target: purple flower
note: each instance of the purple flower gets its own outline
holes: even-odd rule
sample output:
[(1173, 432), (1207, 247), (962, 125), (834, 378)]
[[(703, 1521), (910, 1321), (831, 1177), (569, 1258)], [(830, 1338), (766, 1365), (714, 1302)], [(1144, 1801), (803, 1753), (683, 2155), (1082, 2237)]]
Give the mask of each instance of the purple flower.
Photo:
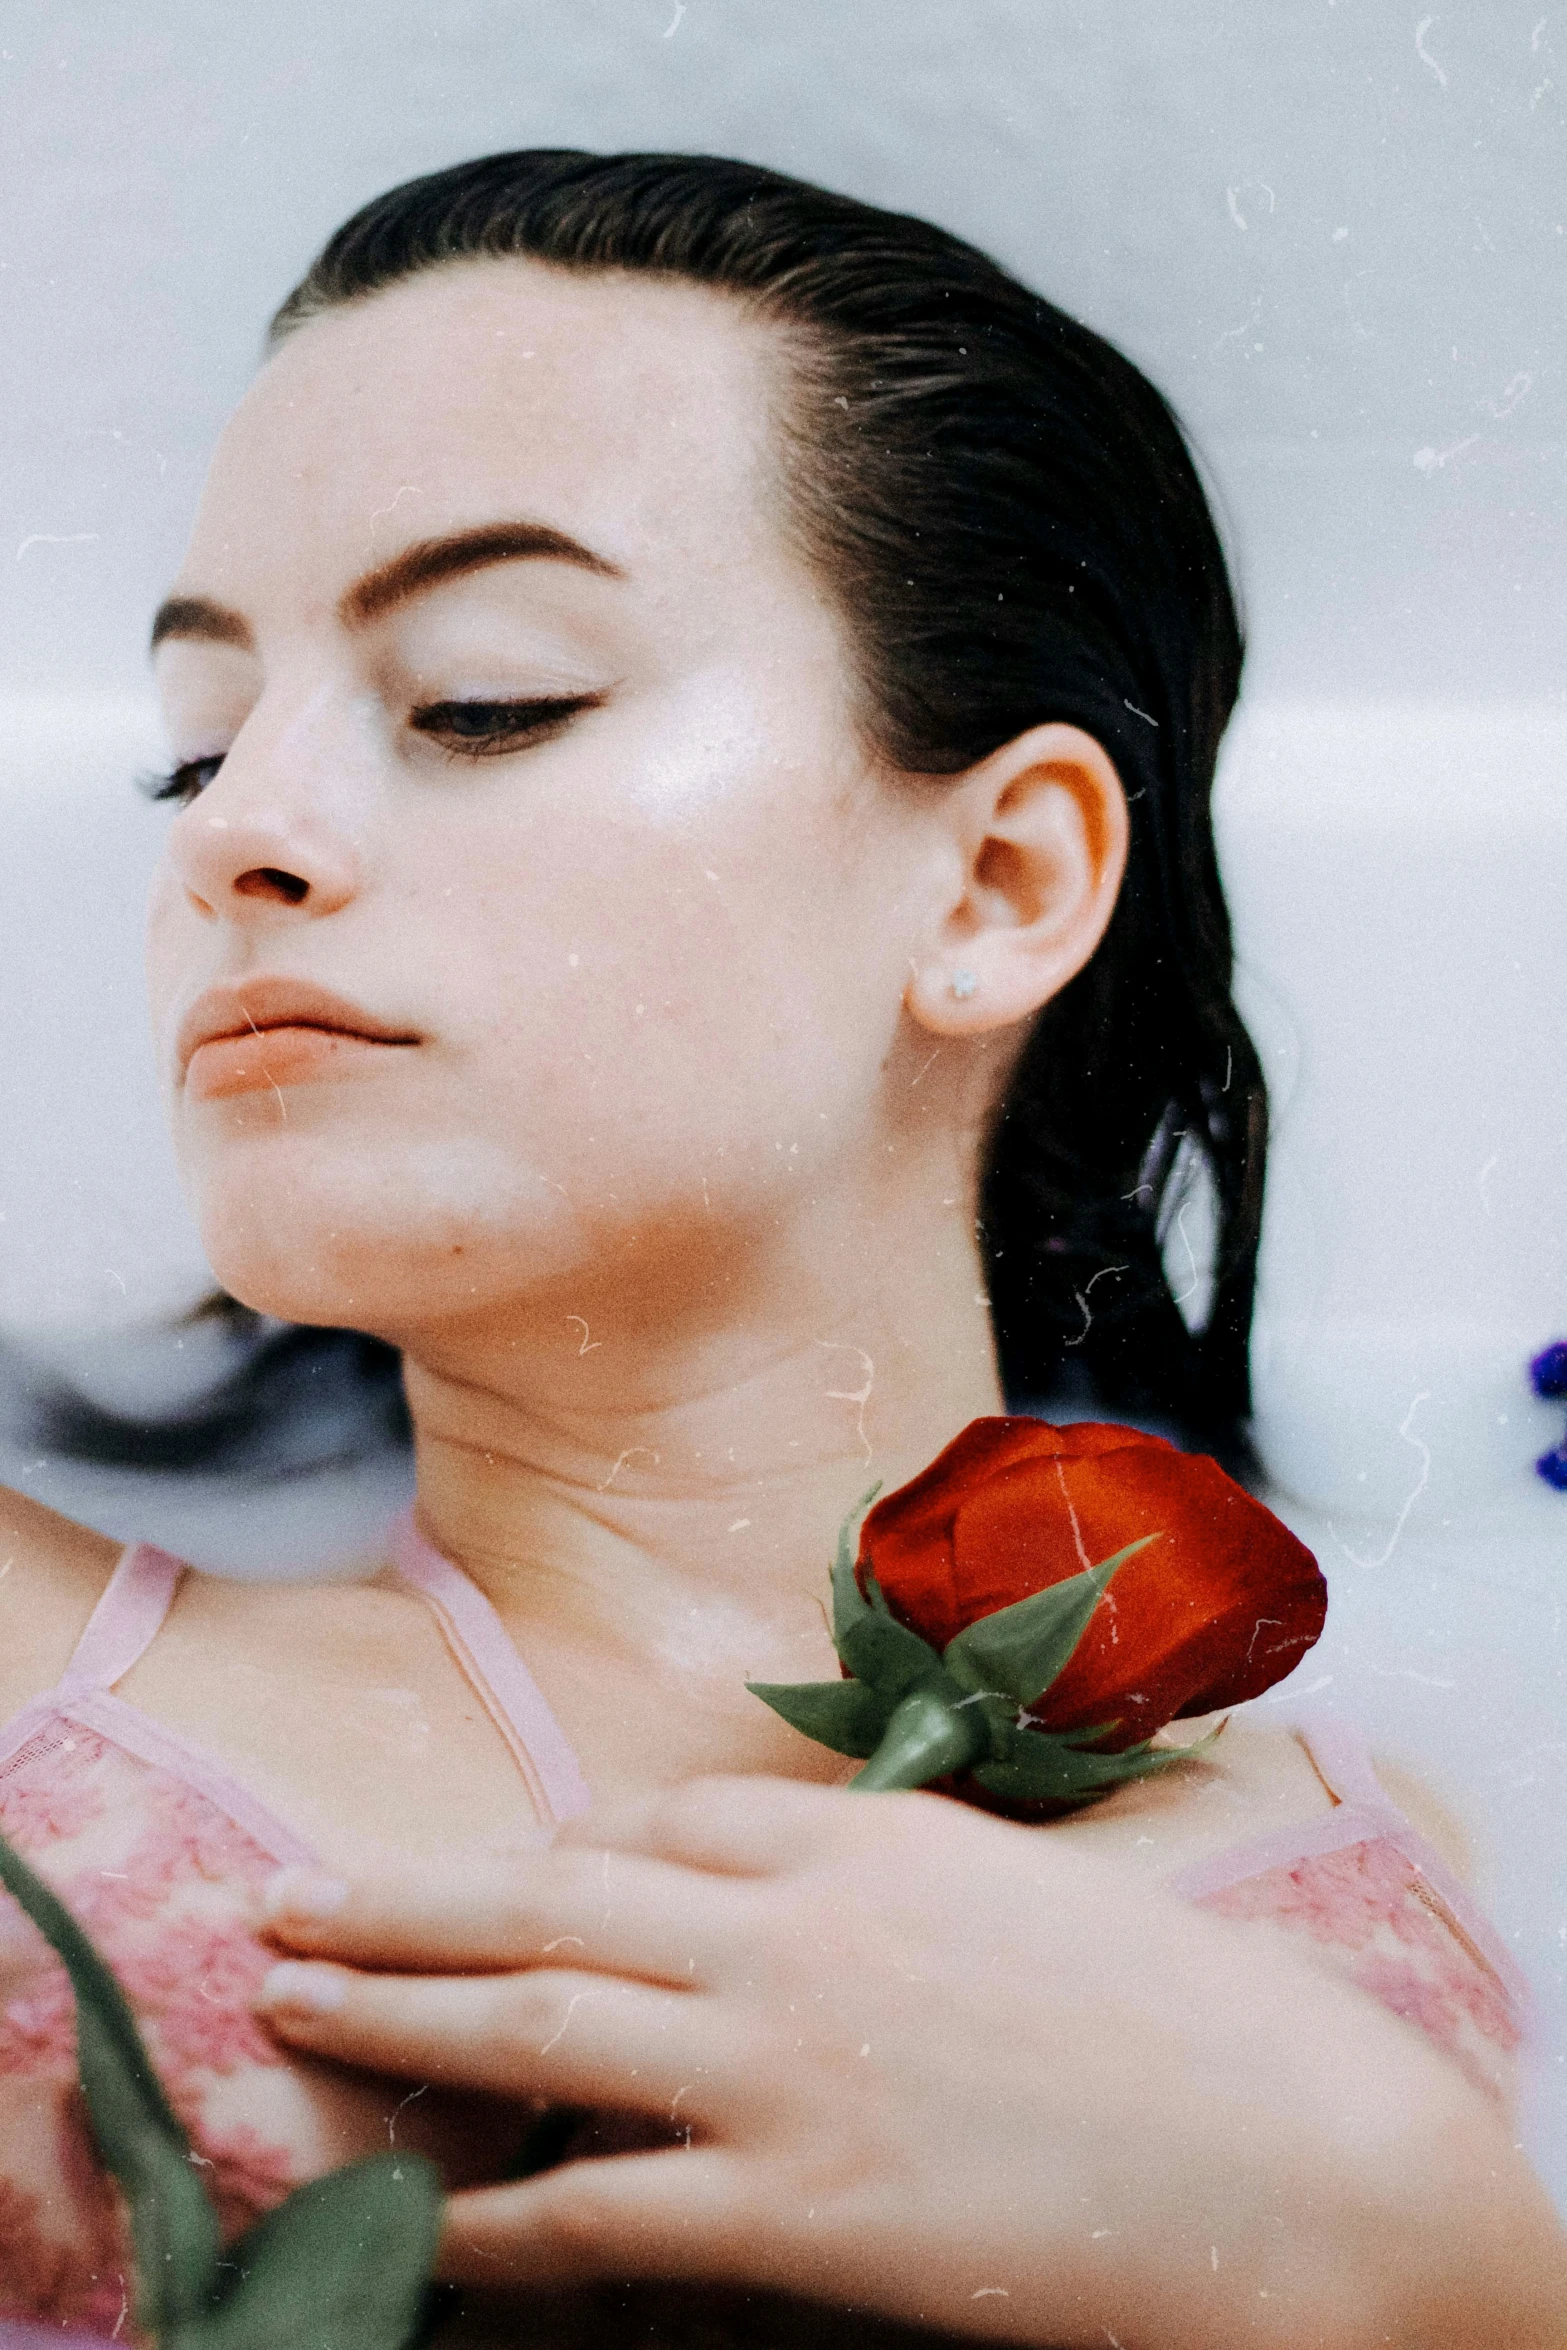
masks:
[(1538, 1474), (1557, 1490), (1567, 1491), (1567, 1438), (1562, 1443), (1541, 1456), (1535, 1464)]
[(1567, 1399), (1567, 1340), (1559, 1340), (1549, 1345), (1534, 1357), (1530, 1365), (1530, 1377), (1536, 1395), (1545, 1400)]

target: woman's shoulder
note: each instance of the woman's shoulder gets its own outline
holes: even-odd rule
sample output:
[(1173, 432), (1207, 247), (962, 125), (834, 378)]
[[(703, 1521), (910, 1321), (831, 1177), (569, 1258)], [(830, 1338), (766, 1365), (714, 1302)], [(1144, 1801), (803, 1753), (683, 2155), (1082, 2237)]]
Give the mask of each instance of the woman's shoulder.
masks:
[[(1111, 1801), (1058, 1826), (1091, 1837), (1099, 1850), (1115, 1845), (1161, 1882), (1261, 1836), (1308, 1826), (1333, 1810), (1337, 1798), (1314, 1761), (1309, 1740), (1297, 1729), (1243, 1707), (1230, 1715), (1174, 1723), (1158, 1738), (1159, 1745), (1201, 1746), (1201, 1753), (1157, 1775), (1120, 1788)], [(1381, 1789), (1462, 1879), (1469, 1875), (1472, 1855), (1469, 1837), (1450, 1809), (1414, 1771), (1373, 1751), (1371, 1759)]]
[[(1286, 1824), (1290, 1818), (1318, 1816), (1355, 1793), (1352, 1787), (1333, 1787), (1314, 1751), (1309, 1718), (1300, 1727), (1259, 1721), (1254, 1715), (1245, 1714), (1231, 1726), (1238, 1732), (1231, 1760), (1233, 1783), (1243, 1804), (1255, 1807), (1260, 1815), (1258, 1832)], [(1382, 1796), (1404, 1815), (1411, 1826), (1435, 1848), (1456, 1876), (1465, 1880), (1472, 1874), (1473, 1852), (1470, 1836), (1452, 1809), (1411, 1765), (1379, 1752), (1372, 1741), (1356, 1729), (1353, 1741), (1361, 1748)], [(1307, 1777), (1316, 1784), (1310, 1811), (1295, 1812), (1287, 1808), (1307, 1789)]]
[(0, 1723), (10, 1718), (25, 1702), (60, 1678), (124, 1546), (49, 1509), (13, 1489), (0, 1487)]

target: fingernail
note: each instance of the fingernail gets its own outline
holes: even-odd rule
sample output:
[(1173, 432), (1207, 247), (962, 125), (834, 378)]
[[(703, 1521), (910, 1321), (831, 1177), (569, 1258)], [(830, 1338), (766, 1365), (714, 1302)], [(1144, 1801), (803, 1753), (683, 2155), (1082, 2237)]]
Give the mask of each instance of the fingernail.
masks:
[(271, 1879), (263, 1894), (263, 1914), (270, 1923), (293, 1919), (303, 1923), (324, 1921), (335, 1915), (346, 1902), (349, 1888), (346, 1883), (305, 1867), (293, 1866), (284, 1869)]
[(304, 2016), (325, 2016), (340, 2009), (346, 1997), (347, 1977), (337, 1969), (307, 1962), (285, 1961), (272, 1968), (261, 1984), (254, 2005), (272, 2010), (285, 2009)]

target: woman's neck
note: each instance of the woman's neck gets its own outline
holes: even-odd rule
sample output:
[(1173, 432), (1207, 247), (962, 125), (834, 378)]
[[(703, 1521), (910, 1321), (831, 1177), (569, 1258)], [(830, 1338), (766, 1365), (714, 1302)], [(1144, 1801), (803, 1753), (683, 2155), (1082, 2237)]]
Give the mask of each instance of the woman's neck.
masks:
[(827, 1573), (840, 1521), (876, 1480), (889, 1491), (917, 1472), (972, 1418), (1002, 1408), (972, 1215), (948, 1183), (919, 1182), (900, 1215), (857, 1221), (810, 1212), (773, 1247), (736, 1253), (726, 1274), (716, 1253), (691, 1293), (629, 1304), (629, 1282), (563, 1312), (560, 1298), (508, 1312), (504, 1324), (409, 1343), (406, 1375), (417, 1440), (420, 1521), (428, 1537), (477, 1581), (515, 1632), (546, 1631), (582, 1650), (618, 1650), (681, 1674), (731, 1668), (738, 1654), (757, 1675), (809, 1677), (822, 1667)]

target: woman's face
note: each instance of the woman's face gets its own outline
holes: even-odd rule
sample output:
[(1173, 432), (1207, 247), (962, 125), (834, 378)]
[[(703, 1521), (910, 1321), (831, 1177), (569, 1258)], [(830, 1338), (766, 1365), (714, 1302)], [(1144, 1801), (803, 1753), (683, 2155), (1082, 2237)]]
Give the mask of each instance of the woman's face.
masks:
[(874, 770), (856, 735), (841, 624), (785, 536), (769, 421), (777, 358), (768, 330), (698, 287), (498, 262), (454, 266), (310, 323), (267, 365), (221, 441), (155, 655), (174, 759), (193, 795), (175, 821), (152, 907), (149, 976), (176, 1138), (215, 1270), (259, 1309), (401, 1336), (546, 1291), (564, 1308), (718, 1262), (725, 1246), (859, 1180), (889, 1133), (887, 1062), (930, 889), (923, 795)]

